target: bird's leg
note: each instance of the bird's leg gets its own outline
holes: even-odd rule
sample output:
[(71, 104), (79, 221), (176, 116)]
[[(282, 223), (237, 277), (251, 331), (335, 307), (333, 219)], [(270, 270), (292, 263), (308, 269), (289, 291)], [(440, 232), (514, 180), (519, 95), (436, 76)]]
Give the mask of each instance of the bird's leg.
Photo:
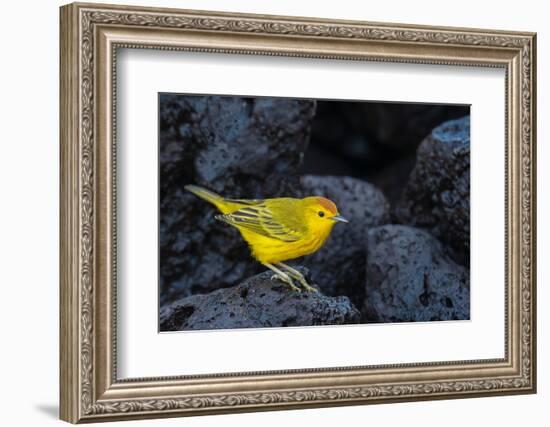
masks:
[(272, 281), (275, 277), (276, 278), (289, 285), (292, 290), (300, 292), (300, 288), (297, 287), (294, 283), (291, 277), (286, 273), (278, 269), (278, 268), (271, 264), (267, 263), (262, 263), (262, 264), (270, 269), (276, 273), (276, 274), (271, 277)]
[(277, 265), (286, 270), (293, 278), (297, 279), (306, 290), (312, 292), (317, 292), (317, 289), (308, 284), (303, 274), (299, 271), (293, 268), (288, 265), (281, 262), (280, 261)]

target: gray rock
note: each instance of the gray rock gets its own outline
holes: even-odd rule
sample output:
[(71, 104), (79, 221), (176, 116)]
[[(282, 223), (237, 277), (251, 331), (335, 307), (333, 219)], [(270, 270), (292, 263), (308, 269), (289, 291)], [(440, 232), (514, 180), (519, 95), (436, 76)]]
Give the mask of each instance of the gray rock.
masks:
[(395, 216), (398, 222), (426, 229), (454, 249), (454, 259), (469, 266), (470, 252), (470, 116), (461, 119), (449, 121), (434, 129), (419, 147), (417, 154), (417, 163), (395, 211)]
[(311, 272), (312, 276), (326, 294), (334, 296), (341, 295), (348, 295), (354, 304), (361, 306), (364, 296), (364, 286), (366, 274), (365, 262), (367, 233), (369, 228), (381, 225), (389, 222), (389, 206), (382, 192), (372, 185), (364, 181), (349, 177), (307, 175), (301, 177), (303, 196), (317, 195), (326, 197), (334, 201), (338, 207), (340, 213), (349, 220), (348, 224), (336, 224), (330, 236), (323, 247), (315, 253), (303, 258), (300, 263), (307, 267)]
[(315, 111), (315, 101), (265, 98), (245, 98), (210, 96), (187, 96), (163, 94), (160, 98), (160, 267), (161, 304), (191, 294), (208, 292), (214, 289), (235, 285), (238, 281), (259, 271), (260, 266), (249, 256), (249, 249), (236, 230), (213, 219), (216, 208), (183, 190), (185, 184), (195, 184), (204, 186), (228, 197), (261, 198), (293, 194), (299, 190), (298, 170), (309, 139), (310, 123)]
[(367, 276), (365, 302), (363, 312), (368, 322), (398, 322), (444, 320), (465, 320), (470, 318), (470, 293), (469, 270), (453, 261), (446, 253), (442, 244), (430, 234), (424, 231), (401, 225), (387, 225), (369, 230), (367, 258)]
[[(216, 290), (206, 295), (195, 295), (184, 298), (162, 308), (160, 315), (160, 331), (169, 331), (242, 328), (330, 325), (358, 323), (360, 314), (347, 297), (328, 297), (319, 292), (298, 292), (290, 290), (287, 285), (271, 278), (273, 274), (268, 271), (248, 279), (234, 287)], [(303, 273), (307, 275), (307, 270), (299, 267)]]

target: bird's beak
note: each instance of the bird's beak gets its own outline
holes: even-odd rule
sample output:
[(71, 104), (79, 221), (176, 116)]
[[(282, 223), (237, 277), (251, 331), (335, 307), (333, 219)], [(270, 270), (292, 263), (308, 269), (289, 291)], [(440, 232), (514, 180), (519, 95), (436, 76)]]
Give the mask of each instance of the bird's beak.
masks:
[(340, 215), (334, 215), (336, 216), (332, 216), (331, 219), (338, 222), (348, 223), (349, 221)]

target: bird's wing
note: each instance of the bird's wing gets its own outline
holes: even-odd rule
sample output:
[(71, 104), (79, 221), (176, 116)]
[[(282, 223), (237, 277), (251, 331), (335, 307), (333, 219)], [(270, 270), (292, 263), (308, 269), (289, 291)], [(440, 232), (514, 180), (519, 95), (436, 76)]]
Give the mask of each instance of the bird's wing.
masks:
[(230, 214), (216, 216), (216, 219), (220, 220), (237, 227), (241, 227), (267, 237), (287, 242), (291, 242), (299, 240), (308, 229), (295, 215), (277, 215), (274, 211), (264, 204), (258, 204), (251, 206), (245, 207)]
[(263, 203), (263, 199), (231, 199), (227, 198), (224, 200), (234, 203), (239, 204), (245, 206), (253, 206), (258, 205)]

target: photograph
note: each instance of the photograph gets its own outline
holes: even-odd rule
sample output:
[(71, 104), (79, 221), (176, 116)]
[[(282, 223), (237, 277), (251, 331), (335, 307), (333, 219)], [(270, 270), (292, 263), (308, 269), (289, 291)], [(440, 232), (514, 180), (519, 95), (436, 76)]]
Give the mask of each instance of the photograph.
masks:
[(158, 93), (159, 247), (159, 332), (251, 328), (325, 326), (373, 323), (459, 321), (470, 320), (470, 105), (464, 105), (198, 94)]

